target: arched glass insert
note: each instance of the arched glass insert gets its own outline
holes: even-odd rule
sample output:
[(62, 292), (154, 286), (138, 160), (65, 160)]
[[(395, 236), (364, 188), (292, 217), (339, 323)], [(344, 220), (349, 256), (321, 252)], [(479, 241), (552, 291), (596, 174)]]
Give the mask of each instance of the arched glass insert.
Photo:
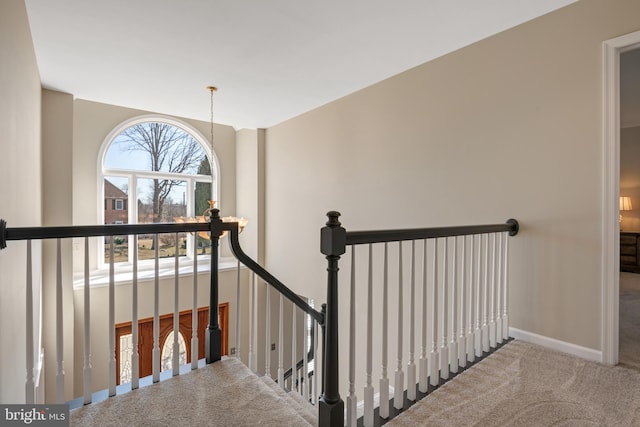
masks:
[[(174, 331), (171, 331), (165, 340), (161, 354), (161, 371), (170, 370), (173, 368), (173, 353), (174, 335)], [(187, 363), (186, 352), (186, 346), (184, 338), (181, 332), (178, 336), (179, 352), (179, 365), (183, 365)]]

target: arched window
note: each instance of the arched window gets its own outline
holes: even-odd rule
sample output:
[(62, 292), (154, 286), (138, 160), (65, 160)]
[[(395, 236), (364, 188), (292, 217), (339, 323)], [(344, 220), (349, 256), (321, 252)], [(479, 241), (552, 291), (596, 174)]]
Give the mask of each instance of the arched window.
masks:
[[(207, 199), (218, 199), (217, 161), (206, 139), (198, 132), (184, 123), (171, 118), (154, 116), (137, 118), (126, 122), (114, 129), (103, 144), (100, 163), (101, 211), (103, 223), (110, 224), (173, 222), (175, 217), (200, 215), (208, 206)], [(191, 255), (193, 245), (188, 243), (190, 236), (160, 235), (157, 243), (160, 257), (173, 257), (177, 249), (181, 255)], [(127, 235), (106, 240), (104, 246), (104, 259), (108, 261), (110, 245), (114, 245), (115, 262), (130, 261), (132, 256)], [(155, 256), (156, 243), (152, 236), (139, 236), (137, 248), (139, 260), (150, 259)], [(199, 241), (203, 253), (207, 251), (205, 238)]]

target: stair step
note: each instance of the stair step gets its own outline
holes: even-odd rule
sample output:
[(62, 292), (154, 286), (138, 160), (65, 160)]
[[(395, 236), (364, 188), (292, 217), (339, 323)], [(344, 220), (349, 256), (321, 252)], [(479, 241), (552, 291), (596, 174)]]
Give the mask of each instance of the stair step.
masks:
[(273, 379), (267, 376), (263, 376), (259, 378), (274, 391), (277, 395), (288, 402), (297, 411), (299, 415), (312, 425), (316, 426), (318, 424), (317, 417), (316, 408), (308, 402), (306, 402), (304, 398), (295, 392), (287, 392), (280, 387)]
[(259, 426), (289, 426), (293, 427), (315, 425), (306, 420), (289, 402), (289, 397), (283, 398), (238, 360), (230, 358), (208, 365), (203, 368), (113, 397), (98, 403), (86, 405), (70, 412), (71, 424), (75, 426), (166, 425), (200, 425)]

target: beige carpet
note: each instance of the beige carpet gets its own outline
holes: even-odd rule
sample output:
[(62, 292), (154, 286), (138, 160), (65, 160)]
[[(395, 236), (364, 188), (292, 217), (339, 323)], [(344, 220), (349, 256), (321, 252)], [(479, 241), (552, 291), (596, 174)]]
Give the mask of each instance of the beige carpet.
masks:
[(620, 272), (620, 303), (619, 338), (619, 364), (623, 366), (635, 369), (640, 370), (640, 274)]
[(294, 427), (311, 425), (298, 414), (289, 400), (289, 396), (278, 396), (265, 382), (255, 375), (244, 365), (235, 359), (226, 359), (197, 370), (90, 405), (71, 411), (71, 426), (253, 426), (289, 426)]
[(590, 362), (568, 355), (519, 341), (513, 341), (494, 353), (482, 362), (469, 369), (387, 424), (391, 426), (628, 426), (640, 426), (640, 372), (620, 367), (612, 367)]

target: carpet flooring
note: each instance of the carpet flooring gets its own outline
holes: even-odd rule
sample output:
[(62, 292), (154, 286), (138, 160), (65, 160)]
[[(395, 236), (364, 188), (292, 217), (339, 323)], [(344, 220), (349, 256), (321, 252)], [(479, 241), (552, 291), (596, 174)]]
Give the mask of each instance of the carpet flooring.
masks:
[(309, 417), (300, 415), (288, 396), (275, 393), (271, 387), (236, 359), (229, 358), (194, 371), (111, 398), (101, 402), (84, 406), (70, 412), (70, 426), (125, 426), (129, 427), (150, 426), (255, 426), (277, 427), (286, 426), (295, 427), (310, 426)]
[[(620, 366), (613, 367), (591, 362), (520, 341), (512, 341), (481, 362), (462, 373), (385, 425), (402, 427), (427, 426), (640, 426), (640, 274), (620, 273)], [(237, 359), (227, 359), (187, 374), (71, 411), (71, 426), (189, 426), (193, 425), (228, 426), (303, 426), (316, 425), (315, 410), (293, 401), (271, 381), (256, 376)]]
[(622, 366), (635, 369), (640, 371), (640, 274), (620, 272), (620, 303), (619, 310), (620, 314), (619, 327), (619, 364)]
[(613, 426), (640, 426), (640, 372), (622, 367), (613, 367), (591, 362), (520, 341), (512, 341), (484, 360), (461, 374), (435, 391), (422, 401), (389, 422), (388, 426)]

